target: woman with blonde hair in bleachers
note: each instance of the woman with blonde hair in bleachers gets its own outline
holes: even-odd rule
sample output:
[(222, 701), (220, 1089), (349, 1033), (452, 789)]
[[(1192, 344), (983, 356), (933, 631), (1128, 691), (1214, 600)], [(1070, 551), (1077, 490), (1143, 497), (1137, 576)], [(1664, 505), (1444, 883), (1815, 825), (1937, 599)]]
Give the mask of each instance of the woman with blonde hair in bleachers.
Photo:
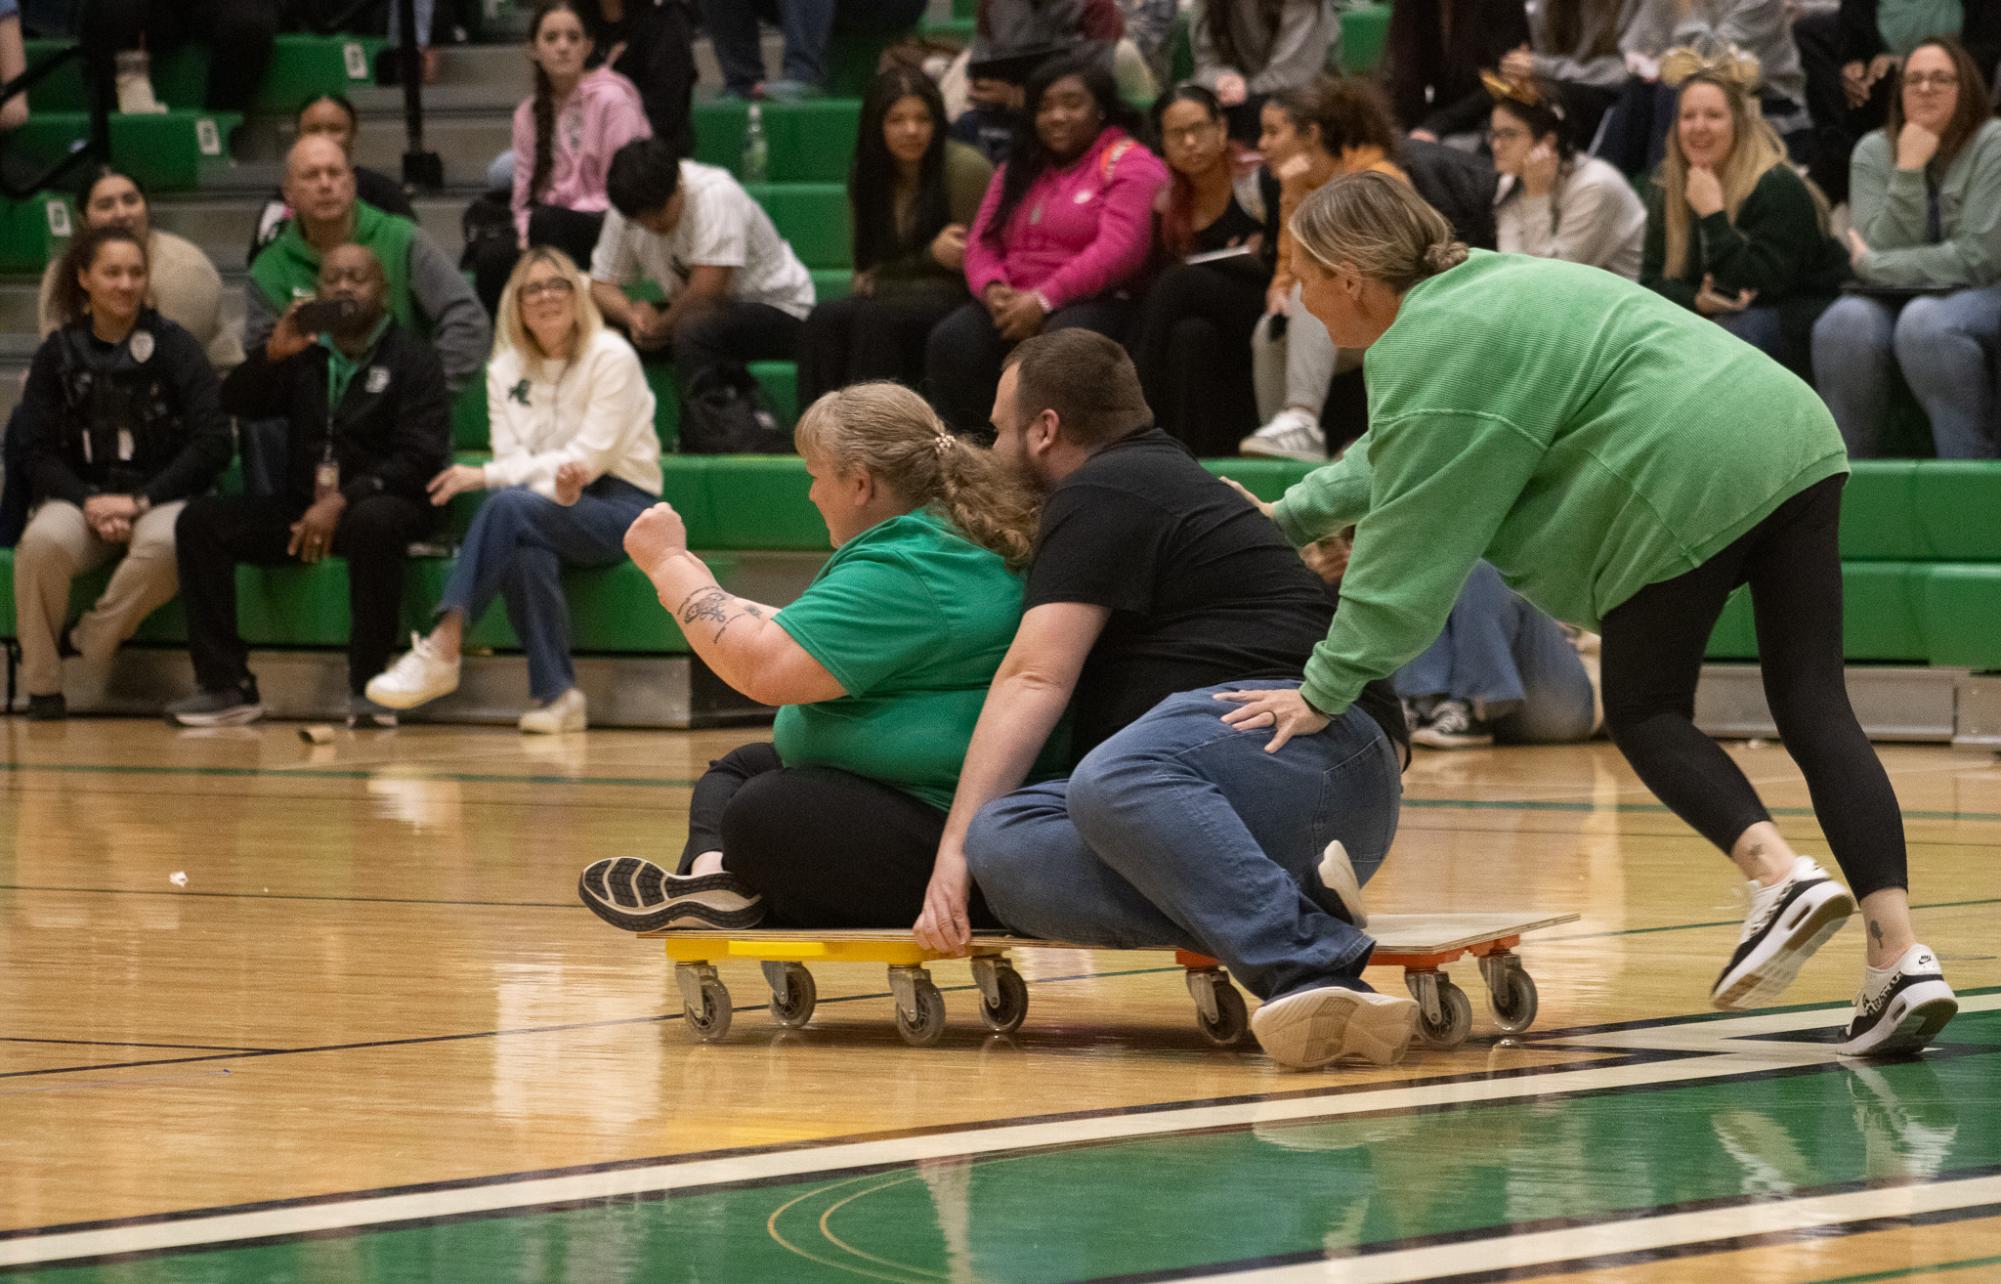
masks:
[(1647, 228), (1642, 252), (1641, 283), (1715, 322), (1803, 376), (1808, 373), (1812, 328), (1849, 273), (1845, 254), (1830, 234), (1825, 202), (1787, 162), (1784, 146), (1761, 114), (1756, 97), (1757, 62), (1734, 50), (1710, 58), (1690, 49), (1676, 49), (1661, 61), (1661, 78), (1678, 89), (1676, 118), (1661, 168), (1649, 190)]
[(493, 459), (484, 465), (453, 464), (428, 483), (433, 505), (444, 505), (462, 493), (495, 490), (476, 512), (437, 610), (438, 623), (428, 636), (412, 635), (412, 649), (366, 685), (368, 699), (394, 710), (414, 708), (457, 689), (463, 635), (498, 595), (527, 656), (533, 706), (518, 722), (524, 733), (580, 732), (588, 724), (585, 697), (575, 684), (561, 571), (566, 567), (608, 566), (620, 561), (625, 528), (661, 493), (660, 450), (654, 424), (655, 400), (634, 350), (602, 320), (576, 264), (559, 250), (539, 247), (521, 257), (502, 292), (496, 348), (486, 374)]
[[(655, 505), (627, 532), (626, 546), (702, 662), (737, 691), (778, 708), (770, 742), (743, 746), (716, 762), (696, 785), (678, 874), (636, 856), (597, 861), (580, 878), (583, 903), (608, 923), (635, 932), (670, 926), (907, 929), (919, 916), (961, 767), (989, 686), (1017, 630), (1038, 502), (991, 454), (955, 436), (915, 392), (881, 381), (826, 394), (802, 415), (795, 438), (835, 552), (800, 597), (780, 610), (731, 594), (687, 547), (687, 528), (671, 506)], [(1038, 779), (1059, 768), (1067, 739), (1059, 732), (1044, 749)], [(999, 927), (976, 895), (970, 913), (976, 927)]]

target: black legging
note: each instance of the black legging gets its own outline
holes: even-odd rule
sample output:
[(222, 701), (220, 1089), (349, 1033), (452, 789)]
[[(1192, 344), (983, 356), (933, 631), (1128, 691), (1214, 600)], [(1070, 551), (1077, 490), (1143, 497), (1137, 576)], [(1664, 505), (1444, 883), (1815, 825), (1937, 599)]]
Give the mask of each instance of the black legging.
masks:
[[(536, 204), (531, 207), (528, 228), (528, 244), (530, 248), (546, 246), (563, 250), (587, 277), (590, 271), (591, 258), (606, 215), (601, 212), (580, 212), (557, 206)], [(476, 254), (473, 265), (476, 293), (490, 315), (495, 315), (507, 280), (520, 256), (513, 243), (505, 239), (486, 242)]]
[[(696, 784), (689, 808), (689, 836), (679, 868), (684, 874), (703, 852), (722, 851), (724, 868), (762, 895), (768, 912), (763, 926), (817, 929), (909, 929), (920, 915), (947, 813), (890, 786), (840, 770), (817, 767), (784, 768), (772, 744), (756, 743), (740, 747), (714, 763)], [(978, 930), (1001, 928), (975, 887), (969, 902), (970, 923)]]
[(1175, 264), (1160, 275), (1144, 298), (1131, 347), (1146, 399), (1158, 426), (1202, 457), (1235, 456), (1240, 439), (1257, 427), (1257, 410), (1249, 356), (1251, 334), (1264, 309), (1269, 276), (1247, 259), (1211, 264)]
[(817, 305), (799, 332), (799, 404), (802, 409), (825, 393), (868, 380), (896, 380), (920, 392), (924, 389), (926, 344), (932, 328), (967, 299), (962, 285), (953, 289), (929, 288), (891, 289), (875, 296), (852, 295)]
[(263, 80), (271, 59), (278, 24), (277, 5), (271, 0), (87, 0), (76, 27), (83, 44), (108, 56), (143, 47), (160, 56), (193, 39), (210, 46), (210, 58), (204, 106), (212, 110), (231, 111), (246, 108)]
[(1727, 854), (1749, 826), (1771, 819), (1751, 785), (1720, 747), (1693, 724), (1694, 695), (1707, 642), (1732, 590), (1750, 584), (1766, 697), (1783, 743), (1806, 777), (1816, 815), (1855, 896), (1908, 885), (1902, 817), (1890, 781), (1850, 706), (1844, 679), (1841, 570), (1837, 543), (1842, 475), (1797, 493), (1751, 530), (1692, 572), (1649, 586), (1607, 614), (1603, 622), (1602, 674), (1607, 729), (1645, 784), (1676, 814)]

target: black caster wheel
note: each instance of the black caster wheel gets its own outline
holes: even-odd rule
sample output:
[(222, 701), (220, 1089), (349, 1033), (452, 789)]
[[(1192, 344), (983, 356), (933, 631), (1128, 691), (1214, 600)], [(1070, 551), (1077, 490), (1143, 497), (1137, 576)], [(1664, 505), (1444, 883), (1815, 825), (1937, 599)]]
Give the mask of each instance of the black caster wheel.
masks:
[(915, 1047), (929, 1047), (938, 1043), (944, 1032), (946, 1020), (944, 1000), (936, 986), (928, 981), (917, 983), (914, 994), (916, 1009), (914, 1014), (906, 1011), (900, 1002), (897, 1007), (896, 1018), (897, 1031), (906, 1043)]
[(798, 963), (766, 964), (765, 970), (772, 989), (769, 1006), (772, 1017), (782, 1028), (795, 1029), (806, 1026), (813, 1016), (817, 1001), (816, 984), (810, 970)]
[(701, 978), (699, 985), (700, 1002), (689, 1001), (684, 1004), (684, 1014), (689, 1031), (701, 1042), (714, 1042), (722, 1039), (728, 1034), (733, 1014), (731, 999), (726, 986), (715, 976)]
[[(1197, 1006), (1197, 1027), (1205, 1040), (1216, 1047), (1231, 1048), (1241, 1045), (1249, 1034), (1248, 1010), (1241, 993), (1221, 971), (1191, 971), (1188, 975), (1188, 984)], [(1209, 1001), (1204, 1001), (1205, 990)]]
[(1525, 970), (1516, 966), (1502, 969), (1489, 988), (1489, 1006), (1499, 1028), (1505, 1034), (1519, 1034), (1530, 1028), (1538, 1012), (1538, 992), (1534, 981)]
[(1028, 1009), (1028, 991), (1024, 980), (1012, 966), (1002, 963), (994, 969), (993, 982), (999, 1002), (990, 1001), (983, 992), (980, 1011), (982, 1019), (990, 1031), (1001, 1034), (1013, 1033), (1024, 1023)]
[(1420, 1004), (1418, 1033), (1421, 1039), (1430, 1046), (1445, 1049), (1455, 1048), (1464, 1043), (1470, 1034), (1472, 1022), (1472, 1006), (1467, 994), (1449, 979), (1441, 975), (1436, 980), (1436, 1015), (1426, 1010), (1423, 993), (1416, 994)]

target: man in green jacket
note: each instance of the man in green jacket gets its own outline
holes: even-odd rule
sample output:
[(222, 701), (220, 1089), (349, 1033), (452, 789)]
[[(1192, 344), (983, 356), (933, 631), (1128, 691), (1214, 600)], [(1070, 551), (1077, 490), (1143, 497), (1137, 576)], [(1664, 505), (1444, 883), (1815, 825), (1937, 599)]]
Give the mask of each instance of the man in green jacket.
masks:
[[(1916, 942), (1909, 919), (1903, 823), (1887, 777), (1853, 714), (1844, 688), (1837, 527), (1847, 457), (1832, 419), (1808, 386), (1754, 349), (1648, 291), (1595, 268), (1464, 249), (1442, 217), (1401, 185), (1364, 173), (1322, 187), (1294, 217), (1305, 302), (1343, 348), (1367, 349), (1372, 429), (1337, 462), (1310, 475), (1267, 511), (1296, 545), (1356, 526), (1341, 608), (1297, 690), (1233, 693), (1232, 725), (1274, 728), (1273, 748), (1343, 712), (1368, 680), (1392, 673), (1436, 638), (1467, 575), (1484, 556), (1520, 594), (1555, 617), (1602, 633), (1605, 723), (1642, 780), (1675, 812), (1732, 857), (1750, 881), (1751, 907), (1738, 947), (1711, 989), (1717, 1007), (1740, 1008), (1775, 997), (1861, 901), (1870, 934), (1864, 984), (1840, 1050), (1860, 1056), (1908, 1053), (1926, 1044), (1958, 1009), (1932, 951)], [(1691, 720), (1704, 646), (1732, 590), (1748, 582), (1756, 612), (1767, 696), (1784, 742), (1806, 776), (1824, 832), (1855, 895), (1788, 846), (1741, 771)]]

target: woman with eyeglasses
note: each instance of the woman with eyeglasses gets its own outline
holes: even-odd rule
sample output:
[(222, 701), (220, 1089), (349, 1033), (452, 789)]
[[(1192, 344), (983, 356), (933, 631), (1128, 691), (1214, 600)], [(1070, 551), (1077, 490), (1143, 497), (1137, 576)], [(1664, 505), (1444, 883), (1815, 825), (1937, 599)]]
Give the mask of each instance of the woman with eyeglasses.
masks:
[(437, 609), (438, 623), (428, 636), (412, 636), (412, 649), (366, 685), (367, 698), (390, 709), (408, 710), (450, 693), (459, 685), (462, 638), (497, 596), (504, 598), (508, 618), (527, 655), (533, 707), (519, 718), (521, 732), (547, 734), (585, 730), (588, 711), (569, 656), (568, 615), (560, 578), (563, 567), (604, 567), (622, 560), (625, 529), (661, 494), (660, 448), (654, 425), (655, 401), (634, 349), (615, 331), (607, 328), (575, 263), (559, 250), (543, 247), (525, 253), (502, 290), (496, 346), (487, 374), (492, 460), (484, 465), (453, 464), (429, 482), (431, 502), (441, 507), (463, 493), (494, 490), (475, 514)]
[(1486, 83), (1493, 100), (1489, 132), (1494, 168), (1503, 177), (1496, 198), (1497, 247), (1503, 252), (1520, 253), (1601, 267), (1633, 281), (1639, 276), (1646, 225), (1646, 209), (1628, 182), (1609, 163), (1577, 152), (1565, 106), (1550, 87), (1531, 81), (1510, 80), (1489, 76)]
[(1852, 160), (1850, 249), (1858, 286), (1823, 313), (1812, 334), (1817, 383), (1855, 457), (1877, 454), (1879, 428), (1887, 416), (1895, 371), (1899, 371), (1926, 411), (1940, 458), (1993, 458), (2001, 451), (1994, 369), (2001, 352), (2001, 123), (1988, 115), (1986, 87), (1972, 58), (1956, 41), (1935, 38), (1919, 45), (1908, 55), (1886, 127), (1860, 142)]

